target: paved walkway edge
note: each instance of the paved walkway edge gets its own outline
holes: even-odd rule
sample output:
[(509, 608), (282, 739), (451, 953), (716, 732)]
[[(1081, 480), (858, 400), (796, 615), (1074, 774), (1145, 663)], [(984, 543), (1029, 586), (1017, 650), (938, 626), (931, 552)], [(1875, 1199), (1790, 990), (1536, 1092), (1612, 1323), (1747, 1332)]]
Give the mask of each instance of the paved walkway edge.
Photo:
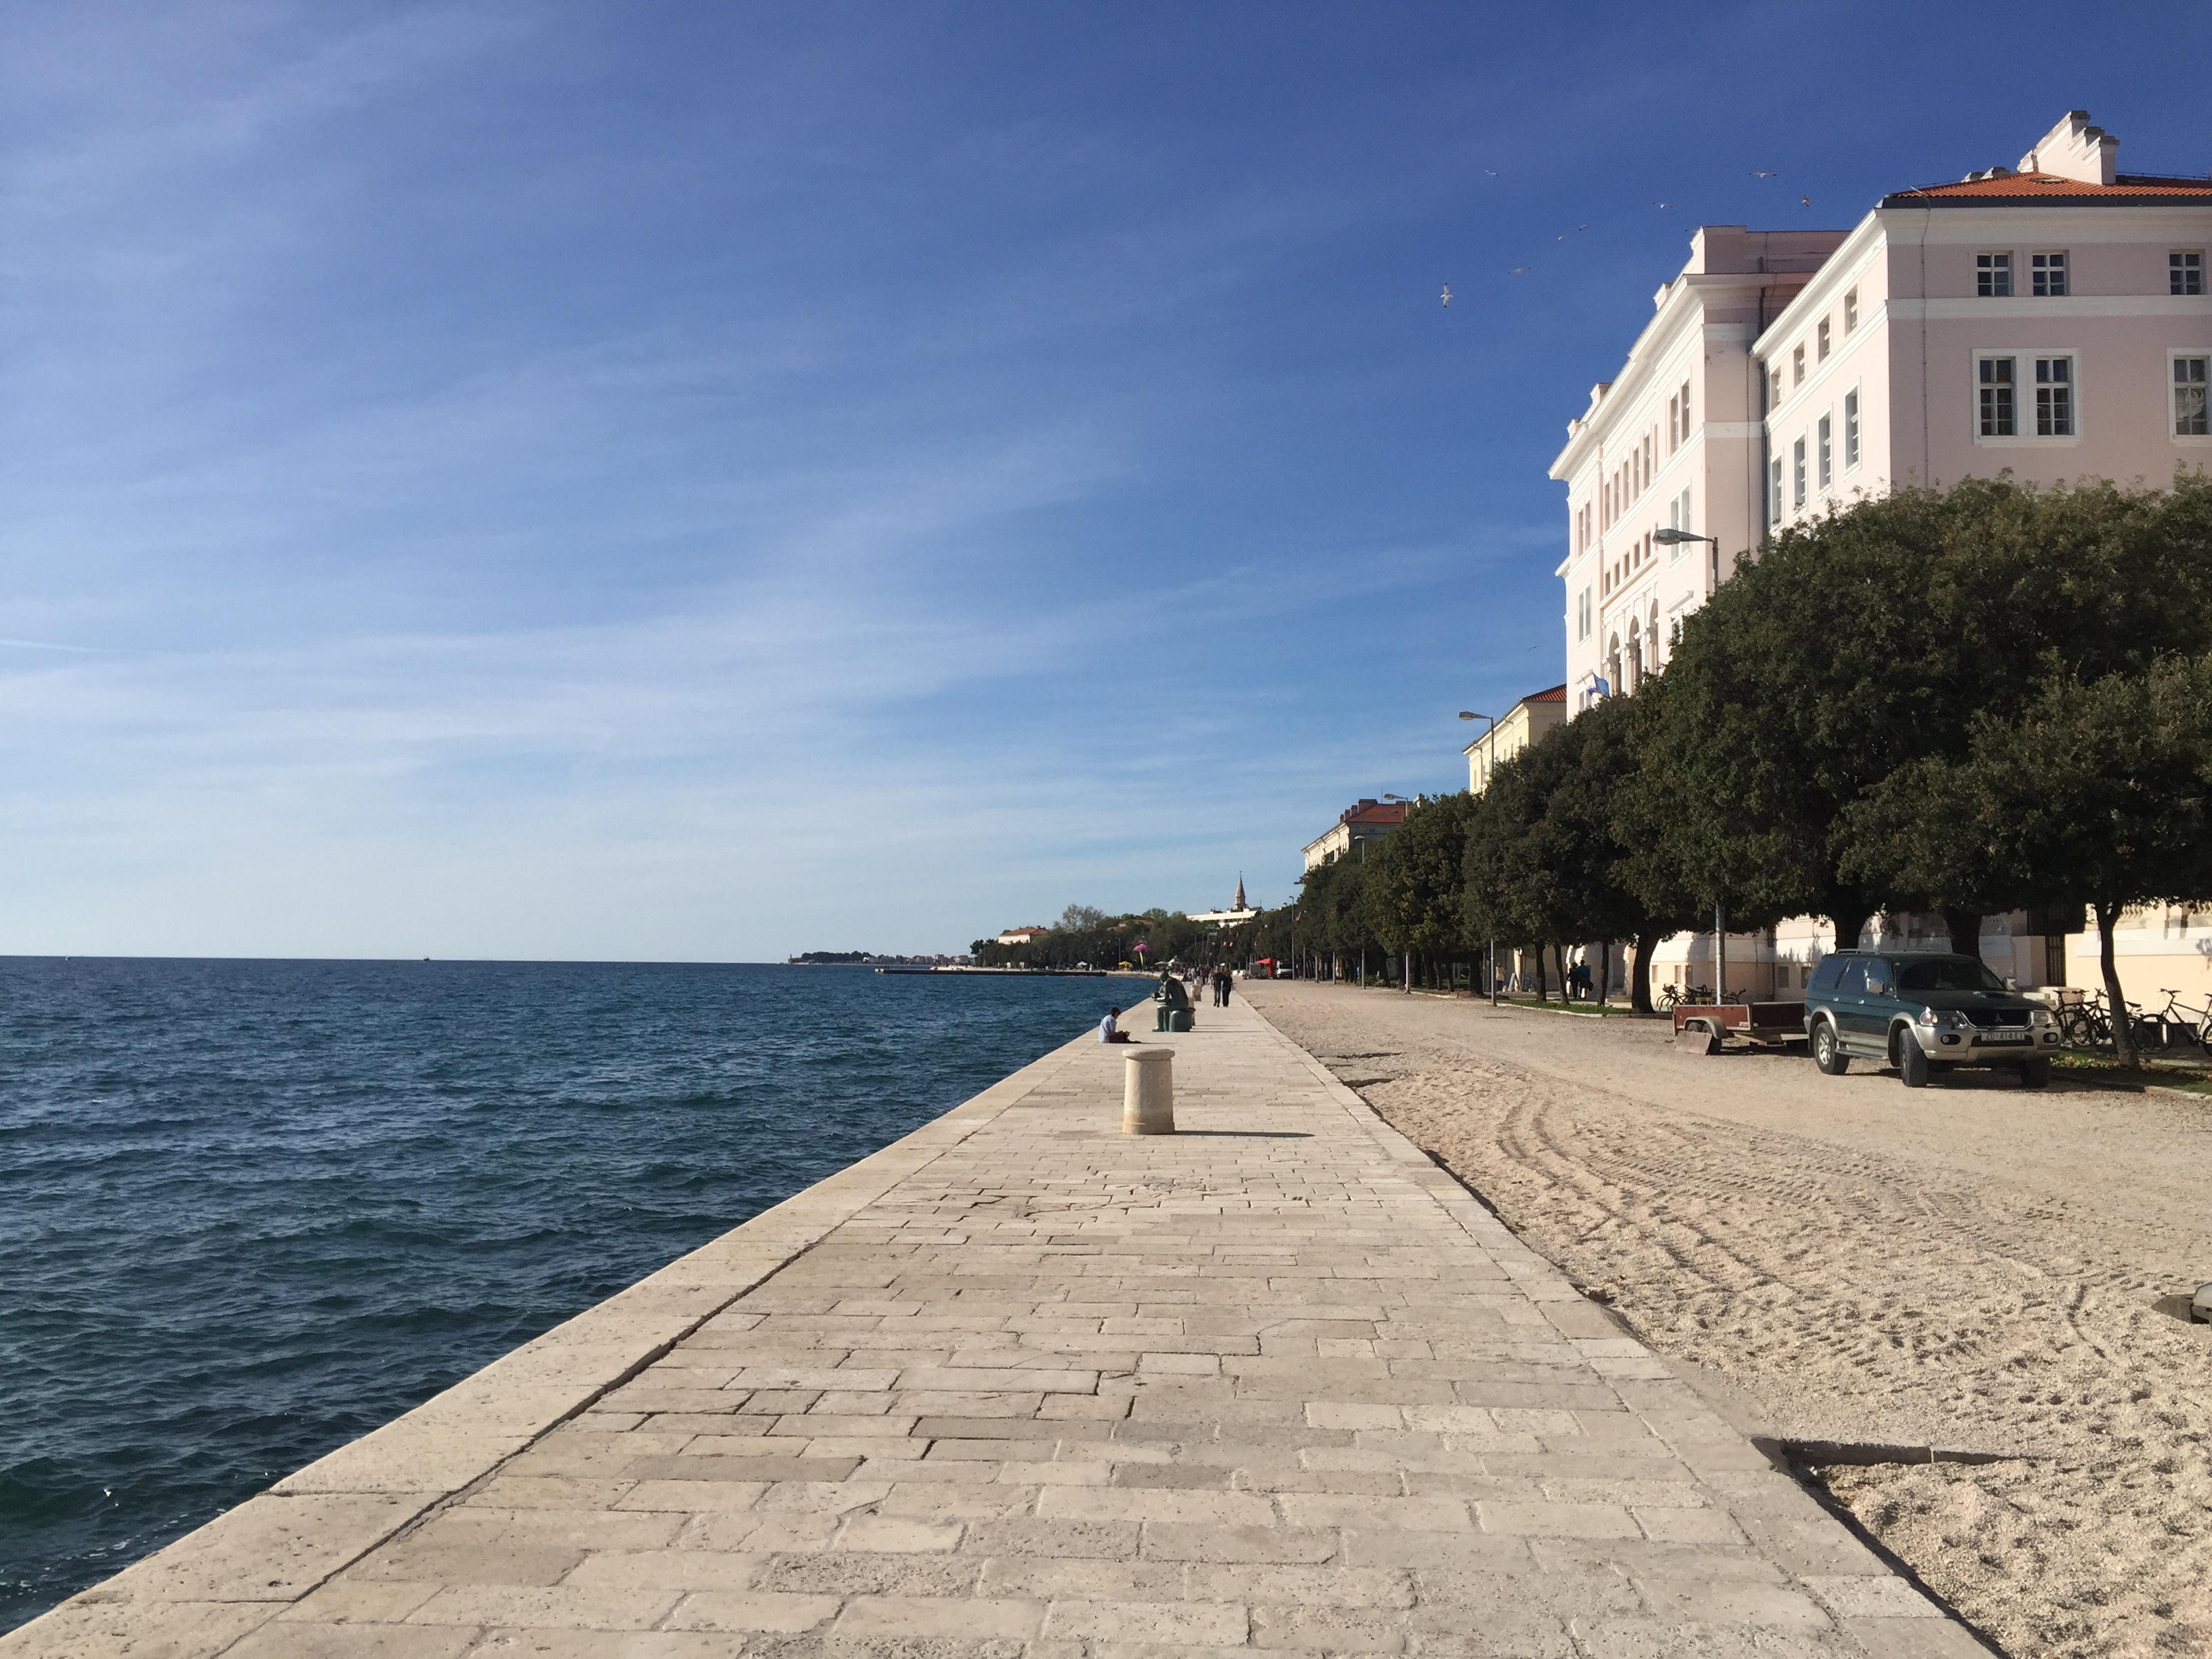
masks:
[(336, 1449), (126, 1569), (0, 1638), (4, 1659), (82, 1659), (127, 1651), (137, 1659), (217, 1654), (447, 1500), (490, 1479), (504, 1463), (653, 1364), (710, 1319), (806, 1252), (836, 1228), (1055, 1077), (1094, 1036), (1086, 1034), (1054, 1050), (896, 1141), (805, 1189), (510, 1352), (396, 1419)]
[(1994, 1651), (1923, 1587), (1904, 1577), (1681, 1377), (1675, 1368), (1578, 1291), (1557, 1265), (1529, 1248), (1468, 1190), (1248, 1001), (1266, 1032), (1292, 1054), (1404, 1170), (1488, 1253), (1554, 1328), (1582, 1349), (1627, 1406), (1715, 1490), (1747, 1539), (1795, 1575), (1829, 1610), (1840, 1628), (1875, 1659), (1980, 1659)]

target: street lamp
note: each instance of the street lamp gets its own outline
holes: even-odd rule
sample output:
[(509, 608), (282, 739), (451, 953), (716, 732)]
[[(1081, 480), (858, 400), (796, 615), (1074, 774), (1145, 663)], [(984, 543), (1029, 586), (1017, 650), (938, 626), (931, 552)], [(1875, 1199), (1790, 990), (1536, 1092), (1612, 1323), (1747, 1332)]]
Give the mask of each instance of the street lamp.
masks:
[[(1490, 983), (1490, 998), (1494, 1008), (1498, 1006), (1498, 999), (1494, 936), (1486, 942), (1487, 973)], [(1493, 738), (1497, 721), (1495, 717), (1474, 711), (1461, 710), (1457, 716), (1461, 720), (1483, 720), (1488, 722), (1483, 737), (1476, 741), (1480, 742)], [(1489, 761), (1494, 765), (1494, 744)], [(1485, 781), (1486, 786), (1489, 770), (1486, 767)]]
[[(1411, 990), (1410, 970), (1411, 951), (1409, 947), (1401, 951), (1401, 986), (1402, 993), (1409, 995)], [(1409, 805), (1413, 803), (1404, 796), (1386, 792), (1382, 799)]]
[(1707, 543), (1712, 546), (1711, 564), (1712, 586), (1717, 589), (1719, 582), (1718, 558), (1720, 544), (1716, 538), (1697, 535), (1682, 529), (1664, 526), (1652, 532), (1653, 541), (1664, 544), (1672, 544), (1694, 543)]
[[(1683, 529), (1666, 527), (1655, 530), (1651, 534), (1655, 542), (1668, 544), (1705, 543), (1711, 545), (1711, 586), (1717, 591), (1720, 579), (1718, 565), (1719, 543), (1716, 538), (1696, 535)], [(1714, 932), (1715, 983), (1714, 992), (1717, 1002), (1725, 997), (1725, 937), (1723, 914), (1721, 906), (1716, 903)]]

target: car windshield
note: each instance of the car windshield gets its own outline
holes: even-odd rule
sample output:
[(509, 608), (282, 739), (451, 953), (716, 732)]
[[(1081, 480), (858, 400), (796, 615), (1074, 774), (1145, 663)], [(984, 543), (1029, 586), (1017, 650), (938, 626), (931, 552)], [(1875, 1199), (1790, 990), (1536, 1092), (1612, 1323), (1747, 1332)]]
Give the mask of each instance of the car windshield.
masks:
[(1900, 991), (1917, 992), (2002, 991), (2006, 988), (2002, 981), (1983, 963), (1962, 957), (1936, 959), (1907, 963), (1899, 970), (1898, 983)]

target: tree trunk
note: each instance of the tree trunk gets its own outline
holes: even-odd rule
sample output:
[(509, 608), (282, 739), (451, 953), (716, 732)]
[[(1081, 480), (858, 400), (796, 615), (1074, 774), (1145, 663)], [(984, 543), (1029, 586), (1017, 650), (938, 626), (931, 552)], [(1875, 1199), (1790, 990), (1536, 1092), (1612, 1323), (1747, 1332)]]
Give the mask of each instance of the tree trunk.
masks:
[(1836, 929), (1835, 950), (1850, 951), (1857, 949), (1866, 925), (1875, 914), (1874, 908), (1862, 904), (1856, 908), (1840, 904), (1829, 916)]
[(1650, 958), (1661, 938), (1656, 930), (1648, 927), (1634, 935), (1631, 992), (1632, 1010), (1639, 1014), (1650, 1014), (1653, 1012), (1650, 997)]
[(1982, 915), (1980, 912), (1948, 907), (1942, 911), (1950, 939), (1950, 948), (1954, 953), (1979, 959), (1979, 940)]
[(2135, 1068), (2140, 1062), (2130, 1012), (2117, 971), (2113, 936), (2113, 929), (2123, 906), (2100, 902), (2094, 904), (2100, 935), (2100, 957), (2106, 1000), (2111, 1010), (2111, 1020), (2116, 1061), (2125, 1067)]
[(1547, 964), (1544, 955), (1547, 948), (1540, 944), (1534, 951), (1536, 971), (1536, 994), (1539, 1003), (1548, 1002)]
[(1600, 977), (1596, 990), (1596, 1001), (1601, 1007), (1609, 1002), (1611, 971), (1613, 957), (1613, 941), (1608, 938), (1601, 943)]

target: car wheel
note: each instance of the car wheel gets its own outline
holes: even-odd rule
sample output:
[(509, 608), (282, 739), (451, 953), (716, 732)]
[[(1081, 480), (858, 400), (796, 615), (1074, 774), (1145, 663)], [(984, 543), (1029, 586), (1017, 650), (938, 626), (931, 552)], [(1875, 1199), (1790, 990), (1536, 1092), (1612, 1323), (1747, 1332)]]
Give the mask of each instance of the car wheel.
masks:
[(1826, 1019), (1817, 1024), (1811, 1039), (1811, 1050), (1816, 1068), (1823, 1074), (1832, 1076), (1842, 1075), (1847, 1072), (1850, 1058), (1840, 1050), (1834, 1025)]
[(1929, 1079), (1929, 1060), (1911, 1031), (1899, 1030), (1896, 1039), (1900, 1079), (1907, 1088), (1925, 1088)]
[(2052, 1063), (2049, 1058), (2040, 1057), (2026, 1061), (2020, 1068), (2020, 1082), (2022, 1088), (2040, 1089), (2047, 1086), (2051, 1080), (2052, 1073)]

